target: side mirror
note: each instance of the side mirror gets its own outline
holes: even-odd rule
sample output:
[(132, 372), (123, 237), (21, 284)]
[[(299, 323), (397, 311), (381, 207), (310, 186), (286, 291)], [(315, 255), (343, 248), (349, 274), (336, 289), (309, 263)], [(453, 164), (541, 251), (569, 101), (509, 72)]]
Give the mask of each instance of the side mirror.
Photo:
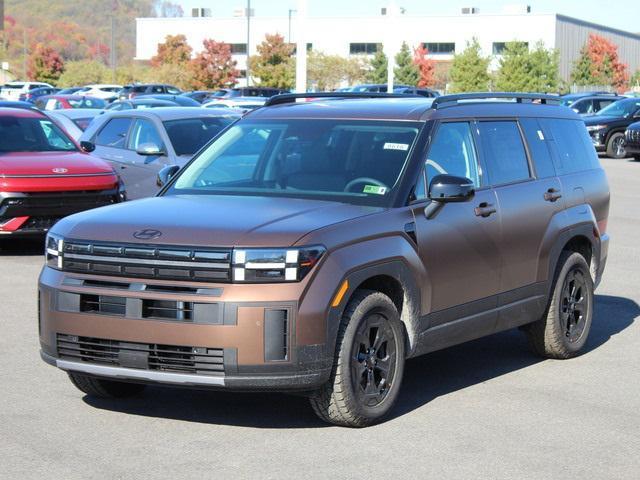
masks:
[(94, 151), (96, 147), (94, 143), (89, 141), (81, 141), (80, 144), (81, 149), (85, 152), (90, 153)]
[(140, 144), (136, 150), (136, 154), (144, 156), (160, 156), (166, 153), (157, 144), (149, 142), (150, 143), (146, 143)]
[(169, 165), (161, 169), (158, 173), (156, 182), (158, 187), (162, 187), (168, 183), (176, 174), (180, 169), (180, 167), (176, 165)]
[(450, 175), (437, 175), (431, 181), (429, 187), (429, 198), (435, 202), (442, 203), (465, 202), (471, 200), (475, 194), (475, 186), (472, 180), (467, 178)]

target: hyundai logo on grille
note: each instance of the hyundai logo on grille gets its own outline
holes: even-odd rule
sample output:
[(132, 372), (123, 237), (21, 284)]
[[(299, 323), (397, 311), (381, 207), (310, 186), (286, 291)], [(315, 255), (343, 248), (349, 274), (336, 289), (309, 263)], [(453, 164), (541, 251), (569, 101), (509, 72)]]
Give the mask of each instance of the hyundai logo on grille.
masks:
[(132, 235), (136, 238), (142, 240), (151, 240), (159, 238), (162, 234), (163, 233), (158, 230), (152, 229), (145, 229), (137, 231)]
[(60, 167), (56, 167), (58, 168), (53, 168), (52, 171), (53, 173), (60, 174), (67, 173), (68, 171), (68, 169)]

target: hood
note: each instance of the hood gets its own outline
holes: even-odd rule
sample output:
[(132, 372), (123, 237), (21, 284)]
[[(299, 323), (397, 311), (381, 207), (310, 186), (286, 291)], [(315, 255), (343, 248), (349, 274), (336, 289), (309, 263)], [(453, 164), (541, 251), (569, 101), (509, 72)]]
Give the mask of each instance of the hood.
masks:
[[(114, 173), (110, 165), (96, 157), (79, 152), (22, 152), (0, 153), (0, 177), (16, 175), (24, 176), (35, 175), (87, 175), (103, 173)], [(66, 172), (58, 173), (53, 172), (53, 169), (66, 169)]]
[(591, 115), (583, 117), (583, 119), (586, 125), (608, 124), (616, 121), (625, 120), (621, 117), (619, 117), (604, 115)]
[[(285, 198), (230, 196), (179, 195), (142, 199), (80, 213), (64, 219), (56, 224), (51, 232), (78, 240), (109, 241), (127, 243), (222, 247), (245, 246), (285, 247), (293, 245), (303, 236), (317, 229), (366, 215), (383, 211), (381, 207), (366, 207), (326, 201)], [(161, 232), (161, 236), (149, 242), (136, 239), (132, 234), (143, 229), (153, 229)]]

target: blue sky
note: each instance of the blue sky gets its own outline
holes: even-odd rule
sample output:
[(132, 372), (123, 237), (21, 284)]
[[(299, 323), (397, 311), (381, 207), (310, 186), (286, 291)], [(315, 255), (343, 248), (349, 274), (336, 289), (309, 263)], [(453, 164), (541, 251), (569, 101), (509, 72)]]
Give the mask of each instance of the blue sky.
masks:
[[(521, 4), (531, 5), (533, 13), (559, 13), (602, 24), (615, 28), (640, 33), (640, 0), (618, 0), (607, 2), (600, 0), (527, 0), (505, 0), (501, 1), (487, 0), (441, 1), (413, 0), (397, 0), (397, 5), (405, 7), (409, 14), (457, 14), (462, 6), (474, 6), (480, 8), (481, 13), (499, 13), (504, 5)], [(381, 6), (385, 6), (390, 2), (382, 0), (307, 0), (309, 13), (313, 16), (354, 15), (377, 15)], [(211, 7), (213, 16), (231, 16), (236, 8), (246, 6), (246, 0), (172, 0), (183, 6), (185, 14), (189, 15), (191, 7)], [(287, 15), (288, 9), (296, 7), (297, 0), (251, 0), (257, 16), (272, 16)]]

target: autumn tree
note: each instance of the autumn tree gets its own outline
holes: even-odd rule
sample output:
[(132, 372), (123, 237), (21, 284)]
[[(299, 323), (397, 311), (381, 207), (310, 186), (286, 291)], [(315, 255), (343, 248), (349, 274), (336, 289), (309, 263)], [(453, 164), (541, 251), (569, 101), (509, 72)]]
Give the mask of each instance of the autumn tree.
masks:
[(571, 79), (576, 85), (589, 86), (609, 85), (622, 92), (627, 86), (629, 79), (628, 66), (619, 60), (617, 45), (603, 37), (596, 34), (590, 34), (589, 38), (581, 50), (580, 56), (574, 64)]
[(381, 45), (379, 45), (370, 63), (370, 69), (367, 75), (367, 81), (378, 84), (382, 84), (387, 83), (388, 69), (388, 59)]
[(293, 45), (284, 42), (284, 37), (278, 34), (267, 34), (264, 41), (256, 47), (258, 54), (250, 57), (249, 62), (251, 75), (258, 78), (258, 85), (277, 88), (292, 89), (295, 83), (295, 60), (293, 56)]
[(420, 73), (418, 68), (415, 64), (409, 47), (406, 42), (403, 42), (399, 51), (396, 55), (395, 58), (396, 67), (394, 69), (394, 79), (395, 83), (405, 85), (416, 86), (420, 78)]
[(102, 63), (94, 60), (92, 61), (74, 61), (68, 62), (65, 66), (64, 73), (58, 78), (58, 85), (64, 87), (68, 87), (91, 84), (104, 83), (111, 81), (112, 77), (112, 72)]
[(58, 52), (52, 48), (38, 43), (29, 57), (27, 75), (29, 79), (48, 83), (55, 85), (62, 74), (64, 70), (64, 63), (62, 58)]
[(429, 50), (421, 43), (414, 51), (414, 55), (413, 62), (416, 66), (419, 73), (419, 77), (417, 85), (419, 87), (433, 87), (436, 81), (435, 74), (435, 61), (429, 58), (428, 59)]
[(483, 57), (481, 53), (481, 48), (477, 39), (473, 38), (471, 42), (468, 42), (464, 51), (455, 55), (450, 71), (450, 75), (452, 83), (451, 92), (461, 92), (488, 91), (490, 80), (488, 69), (490, 61), (490, 57)]
[(192, 75), (192, 88), (197, 89), (213, 89), (235, 85), (239, 72), (236, 68), (237, 62), (232, 59), (231, 48), (229, 44), (206, 38), (203, 42), (203, 50), (197, 54), (189, 64), (189, 69)]
[(168, 64), (175, 65), (183, 65), (191, 60), (192, 50), (187, 41), (186, 36), (182, 34), (176, 35), (167, 35), (165, 38), (165, 42), (158, 44), (157, 54), (151, 58), (151, 64), (153, 67), (157, 67)]
[(344, 82), (351, 84), (358, 83), (364, 80), (366, 64), (362, 58), (347, 58), (337, 55), (328, 55), (322, 52), (316, 51), (311, 51), (308, 56), (307, 65), (307, 78), (309, 87), (315, 87), (321, 91), (326, 91), (333, 90), (338, 87)]

